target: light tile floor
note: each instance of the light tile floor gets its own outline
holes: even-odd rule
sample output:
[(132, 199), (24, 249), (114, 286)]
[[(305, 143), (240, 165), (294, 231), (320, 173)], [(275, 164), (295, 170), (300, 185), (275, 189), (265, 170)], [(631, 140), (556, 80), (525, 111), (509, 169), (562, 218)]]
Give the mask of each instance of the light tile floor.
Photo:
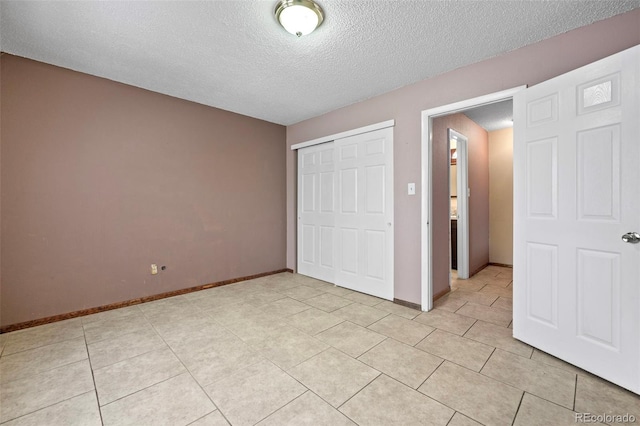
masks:
[(574, 412), (640, 415), (640, 397), (511, 338), (511, 269), (490, 266), (469, 280), (453, 280), (453, 292), (437, 301), (433, 312), (421, 312), (303, 276), (286, 273), (0, 335), (0, 421), (3, 425), (296, 425), (551, 425), (574, 424)]

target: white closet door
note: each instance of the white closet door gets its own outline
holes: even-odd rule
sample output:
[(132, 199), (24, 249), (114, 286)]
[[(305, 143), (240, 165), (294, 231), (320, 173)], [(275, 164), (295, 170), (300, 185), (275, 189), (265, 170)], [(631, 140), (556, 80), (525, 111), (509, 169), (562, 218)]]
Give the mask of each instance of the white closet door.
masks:
[(640, 45), (525, 90), (514, 96), (515, 134), (514, 149), (514, 337), (630, 390), (640, 394), (640, 246), (640, 192)]
[(335, 140), (336, 156), (337, 197), (336, 202), (337, 212), (335, 219), (337, 243), (336, 250), (336, 284), (351, 289), (383, 298), (393, 300), (394, 274), (393, 190), (393, 127)]
[(334, 283), (335, 255), (334, 249), (335, 245), (335, 185), (334, 142), (330, 142), (298, 150), (298, 272), (305, 275)]

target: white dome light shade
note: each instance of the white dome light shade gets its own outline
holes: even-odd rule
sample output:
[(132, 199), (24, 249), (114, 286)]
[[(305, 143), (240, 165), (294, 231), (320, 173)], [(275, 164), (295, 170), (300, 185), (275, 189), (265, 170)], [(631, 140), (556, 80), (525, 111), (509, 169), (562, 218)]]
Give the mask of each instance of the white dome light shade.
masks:
[(283, 0), (278, 3), (275, 12), (276, 17), (282, 26), (290, 33), (299, 36), (306, 35), (314, 31), (323, 21), (323, 15), (322, 10), (317, 4), (310, 0)]
[(289, 32), (296, 35), (306, 35), (312, 32), (317, 27), (318, 17), (315, 12), (304, 6), (298, 5), (294, 5), (287, 8), (281, 12), (279, 19), (282, 26)]

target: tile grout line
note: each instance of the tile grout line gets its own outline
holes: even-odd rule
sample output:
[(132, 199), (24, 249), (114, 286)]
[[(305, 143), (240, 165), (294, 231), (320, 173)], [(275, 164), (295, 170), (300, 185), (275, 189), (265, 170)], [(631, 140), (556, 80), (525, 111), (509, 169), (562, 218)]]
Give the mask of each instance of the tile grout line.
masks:
[[(9, 383), (20, 380), (46, 373), (56, 369), (61, 368), (89, 359), (88, 354), (86, 358), (80, 359), (55, 366), (39, 372), (27, 374), (21, 377), (20, 376), (16, 378), (7, 380), (2, 383)], [(4, 356), (5, 359), (15, 354), (12, 354)], [(47, 345), (34, 349), (40, 349), (51, 345)], [(81, 337), (79, 336), (75, 339), (80, 339)], [(72, 338), (68, 340), (73, 340)], [(22, 351), (25, 352), (27, 351)]]
[(517, 417), (519, 411), (521, 407), (524, 396), (526, 393), (526, 391), (523, 391), (523, 394), (521, 395), (519, 403), (517, 408), (514, 414), (514, 416), (511, 423), (511, 426), (513, 426)]
[[(306, 394), (312, 391), (300, 383), (306, 390), (299, 395), (294, 398), (293, 399), (282, 406), (273, 411), (269, 413), (265, 416), (261, 418), (252, 425), (257, 425), (261, 422), (280, 411), (294, 402), (299, 399)], [(283, 370), (284, 373), (287, 374), (286, 371)], [(228, 423), (231, 424), (231, 422)]]
[(140, 356), (149, 354), (150, 353), (158, 350), (162, 348), (154, 348), (149, 350), (121, 360), (108, 364), (102, 366), (94, 370), (92, 365), (92, 372), (100, 370), (104, 368), (109, 367), (114, 365)]
[(575, 377), (576, 375), (575, 380), (574, 394), (572, 410), (573, 411), (575, 412), (576, 407), (577, 393), (578, 379), (578, 375), (576, 372)]
[(61, 338), (60, 340), (57, 340), (51, 343), (49, 343), (33, 347), (10, 353), (5, 353), (8, 345), (6, 343), (2, 351), (2, 357), (6, 357), (25, 352), (36, 349), (44, 348), (44, 347), (52, 345), (71, 340), (81, 338), (79, 337), (84, 337), (84, 329), (83, 331), (83, 335), (79, 335), (72, 337)]
[[(463, 305), (462, 305), (454, 311), (452, 312), (455, 313), (456, 313), (470, 302), (466, 300), (465, 300)], [(457, 315), (461, 315), (463, 314), (459, 314)]]
[(414, 390), (420, 394), (446, 407), (454, 411), (452, 417), (447, 424), (449, 424), (456, 412), (459, 412), (469, 418), (477, 422), (472, 416), (465, 414), (454, 408), (434, 398), (418, 389), (423, 386), (430, 377), (446, 362), (452, 362), (444, 359), (439, 365), (419, 387)]
[[(481, 320), (485, 322), (505, 328), (508, 328), (509, 324), (513, 321), (511, 319), (510, 321), (507, 325), (497, 324), (486, 319), (484, 319), (478, 318), (463, 314), (458, 314), (457, 312), (459, 311), (457, 311), (453, 313), (455, 313), (462, 316), (476, 320), (476, 321)], [(510, 311), (499, 309), (501, 308), (493, 308), (489, 306), (467, 302), (472, 305), (478, 306), (495, 309), (499, 310), (503, 312), (507, 313)], [(462, 309), (466, 304), (461, 307), (458, 310)], [(511, 311), (511, 315), (512, 317), (512, 313)]]
[[(119, 334), (115, 336), (103, 338), (90, 342), (92, 343), (87, 343), (87, 346), (102, 342), (122, 336), (126, 334), (134, 333), (135, 332), (139, 332), (145, 328), (135, 328), (128, 332), (123, 334)], [(124, 317), (108, 319), (100, 321), (97, 321), (87, 324), (86, 325), (91, 326), (95, 324), (99, 324), (95, 327), (89, 327), (92, 328), (96, 328), (100, 327), (100, 323), (105, 323), (111, 321), (115, 321), (130, 320), (129, 315)], [(140, 311), (139, 315), (146, 323), (146, 325), (150, 325), (150, 323), (143, 311)], [(86, 337), (85, 324), (82, 324), (84, 336), (86, 341)], [(139, 316), (137, 315), (130, 315), (133, 316)]]
[(531, 354), (527, 357), (524, 356), (502, 347), (499, 347), (491, 343), (484, 342), (475, 338), (466, 336), (466, 332), (465, 335), (460, 337), (462, 337), (466, 339), (492, 347), (495, 349), (499, 349), (503, 351), (507, 352), (511, 354), (516, 355), (525, 359), (532, 359), (531, 356), (534, 353), (531, 350)]
[[(459, 412), (463, 415), (482, 425), (485, 424), (479, 421), (469, 414), (465, 414), (464, 412), (457, 410), (450, 406), (434, 398), (419, 390), (419, 387), (416, 391), (425, 396), (442, 405), (455, 411), (455, 412)], [(435, 371), (431, 374), (434, 374), (436, 370), (440, 368), (446, 362), (453, 364), (470, 371), (474, 373), (474, 371), (466, 367), (456, 364), (451, 361), (445, 359)], [(524, 392), (522, 390), (515, 388), (516, 390)], [(425, 384), (423, 383), (420, 387)]]
[[(189, 375), (202, 391), (211, 402), (214, 407), (214, 411), (219, 411), (228, 423), (231, 424), (223, 413), (211, 398), (202, 386), (195, 378), (190, 370), (184, 363), (181, 358), (177, 355), (171, 346), (167, 343), (162, 335), (158, 331), (152, 323), (149, 323), (154, 330), (160, 337), (167, 347), (184, 368)], [(163, 381), (163, 382), (171, 379), (180, 375), (176, 375)], [(205, 313), (207, 315), (215, 322), (215, 321), (210, 315)], [(207, 413), (204, 417), (212, 413), (212, 412)], [(157, 383), (151, 386), (157, 385)], [(197, 418), (194, 422), (198, 420)]]
[[(26, 413), (14, 418), (9, 419), (1, 423), (3, 425), (21, 418), (31, 415), (49, 408), (64, 402), (70, 401), (71, 399), (91, 393), (95, 394), (95, 388), (94, 390), (90, 390), (71, 397), (67, 398), (46, 406), (44, 406), (33, 411)], [(96, 400), (97, 402), (97, 395)]]
[[(465, 338), (466, 338), (465, 336), (478, 321), (481, 321), (477, 319), (475, 319), (475, 320), (460, 337)], [(442, 330), (445, 331), (447, 330)], [(456, 333), (451, 333), (454, 334)]]
[[(265, 418), (266, 418), (288, 405), (292, 402), (297, 399), (303, 395), (308, 391), (310, 391), (304, 384), (300, 383), (296, 378), (290, 375), (287, 371), (283, 369), (272, 361), (265, 357), (264, 357), (260, 354), (259, 354), (264, 360), (269, 362), (271, 363), (285, 374), (294, 380), (302, 386), (302, 387), (307, 390), (283, 406), (272, 412), (268, 414)], [(221, 415), (225, 418), (225, 420), (231, 424), (220, 408), (216, 405), (204, 389), (200, 384), (195, 378), (193, 378), (207, 396), (210, 399), (217, 411), (219, 411)], [(219, 325), (225, 329), (225, 331), (226, 331), (232, 334), (246, 344), (242, 338), (236, 335), (232, 330), (225, 326), (221, 324)], [(317, 340), (312, 336), (300, 330), (298, 330), (299, 332), (303, 333), (313, 339)], [(297, 301), (306, 305), (307, 304), (303, 301), (299, 301), (295, 299), (291, 298)], [(324, 350), (319, 353), (321, 353), (327, 350), (332, 347), (328, 345), (327, 349)], [(303, 361), (302, 362), (306, 361), (314, 356), (319, 355), (317, 354), (316, 354)], [(253, 348), (249, 344), (248, 346), (252, 351), (253, 353)], [(283, 329), (287, 327), (288, 325), (284, 326), (278, 328)], [(185, 365), (185, 367), (190, 374), (191, 374), (191, 372)], [(213, 317), (212, 320), (218, 324), (219, 324)], [(293, 315), (288, 315), (285, 317), (289, 317), (296, 314), (291, 314)], [(314, 307), (307, 305), (310, 308), (309, 309)], [(280, 294), (278, 291), (272, 290)], [(289, 296), (283, 295), (287, 298)], [(265, 420), (264, 419), (264, 418), (260, 420), (259, 421)], [(295, 331), (297, 329), (294, 327)], [(210, 413), (206, 414), (209, 415)]]
[(483, 364), (483, 365), (478, 372), (479, 373), (481, 374), (481, 370), (482, 371), (497, 349), (498, 348), (494, 347), (491, 353), (487, 358)]
[(139, 393), (152, 387), (160, 384), (177, 377), (184, 374), (188, 373), (188, 371), (185, 371), (180, 373), (162, 380), (158, 382), (142, 388), (131, 393), (118, 398), (105, 404), (101, 406), (99, 405), (100, 408), (108, 406), (114, 403), (122, 400), (126, 398), (134, 395)]
[[(362, 362), (359, 358), (363, 356), (386, 341), (391, 338), (387, 336), (383, 335), (385, 338), (370, 348), (366, 350), (361, 354), (356, 357), (352, 357), (352, 358), (361, 362), (367, 365), (363, 360)], [(403, 342), (398, 342), (401, 343)]]
[[(325, 351), (329, 349), (333, 349), (341, 353), (346, 356), (363, 364), (368, 366), (368, 364), (366, 364), (355, 357), (343, 351), (342, 349), (335, 347), (328, 343), (324, 343), (326, 344), (330, 347), (325, 350)], [(383, 335), (386, 338), (382, 340), (386, 340), (388, 338), (387, 337)], [(374, 345), (377, 346), (378, 344)], [(358, 355), (361, 356), (362, 354)], [(349, 321), (344, 321), (347, 322)]]
[[(311, 392), (331, 407), (337, 411), (342, 415), (349, 419), (345, 414), (339, 411), (337, 407), (335, 407), (300, 381), (286, 370), (275, 364), (274, 365), (278, 368), (284, 373), (294, 380), (307, 390), (283, 406), (272, 412), (262, 419), (256, 423), (256, 424), (274, 414), (290, 404), (304, 395), (308, 392)], [(362, 362), (354, 358), (350, 355), (343, 352), (339, 349), (332, 346), (318, 339), (316, 339), (320, 342), (327, 345), (327, 348), (316, 354), (311, 356), (303, 361), (289, 368), (292, 369), (314, 357), (333, 349), (357, 361)], [(334, 326), (329, 328), (329, 329), (339, 325), (338, 323)], [(314, 336), (308, 335), (313, 339), (315, 339)], [(349, 320), (343, 320), (340, 324), (344, 322)], [(301, 330), (300, 331), (306, 334), (308, 334)], [(377, 377), (382, 373), (378, 372), (379, 373)], [(350, 304), (357, 303), (358, 302), (354, 302)]]
[[(452, 409), (453, 413), (447, 424), (449, 423), (457, 411), (457, 410), (442, 402), (418, 390), (418, 388), (414, 389), (407, 385), (394, 378), (383, 373), (380, 374), (385, 376), (401, 385), (406, 387), (413, 391), (417, 392), (418, 394), (427, 398), (447, 408)], [(443, 364), (445, 360), (431, 373), (432, 374)], [(467, 417), (472, 418), (471, 415)], [(426, 381), (428, 379), (428, 378), (424, 380)]]
[(445, 360), (446, 359), (442, 359), (442, 360), (438, 365), (422, 382), (415, 390), (421, 393), (418, 389), (423, 386), (434, 373), (444, 364)]
[[(357, 422), (353, 419), (352, 419), (346, 414), (339, 409), (345, 406), (348, 402), (359, 394), (372, 383), (381, 376), (383, 375), (392, 379), (392, 378), (381, 372), (375, 369), (373, 369), (379, 373), (378, 375), (377, 375), (367, 383), (360, 389), (350, 397), (337, 407), (333, 407), (342, 413), (348, 418), (357, 424)], [(401, 384), (405, 387), (407, 385)]]
[[(160, 338), (166, 347), (167, 348), (157, 348), (135, 355), (114, 363), (100, 367), (97, 371), (108, 366), (111, 366), (121, 362), (133, 359), (149, 353), (163, 349), (169, 349), (182, 364), (182, 362), (175, 354), (170, 346), (166, 342), (162, 336), (151, 322), (147, 316), (144, 311), (140, 310), (142, 315), (155, 334)], [(139, 392), (139, 391), (147, 389), (157, 384), (162, 383), (173, 378), (185, 373), (180, 373), (173, 376), (163, 380), (159, 382), (143, 388), (137, 391), (119, 398), (104, 405), (105, 406)], [(112, 339), (137, 332), (142, 331), (140, 330), (135, 330), (129, 333), (126, 333), (122, 335), (111, 338)], [(111, 339), (104, 339), (91, 344), (93, 344), (109, 340)], [(202, 312), (199, 308), (196, 307), (194, 308)], [(189, 371), (186, 367), (185, 365), (185, 370)], [(180, 297), (181, 295), (177, 296), (172, 297)]]
[[(472, 369), (467, 366), (460, 364), (457, 362), (432, 353), (422, 349), (418, 348), (415, 348), (422, 351), (430, 355), (441, 359), (459, 367), (461, 367), (466, 369), (475, 373), (482, 374), (480, 371), (476, 371)], [(516, 389), (521, 390), (512, 385), (510, 385), (507, 383), (502, 382), (491, 377), (483, 374), (483, 376), (498, 382), (503, 383)], [(486, 360), (485, 363), (486, 365)]]
[(413, 347), (417, 349), (421, 350), (423, 350), (417, 347), (417, 346), (426, 340), (427, 337), (437, 330), (439, 330), (436, 328), (432, 328), (434, 329), (430, 332), (416, 343), (416, 344), (411, 347)]
[(84, 324), (81, 324), (83, 332), (83, 337), (86, 351), (92, 378), (94, 389), (93, 389), (95, 396), (95, 400), (98, 408), (98, 412), (100, 417), (101, 424), (104, 425), (104, 421), (103, 417), (102, 410), (98, 396), (93, 366), (92, 365), (85, 333)]
[[(490, 376), (486, 374), (481, 371), (477, 372), (477, 373), (487, 378), (495, 381), (502, 384), (531, 395), (560, 407), (571, 410), (565, 406), (562, 405), (556, 402), (552, 401), (541, 395), (535, 394), (531, 392), (499, 379)], [(545, 364), (553, 368), (558, 368), (548, 365), (550, 364)], [(467, 367), (461, 366), (461, 367), (469, 369)], [(521, 357), (525, 359), (527, 358)], [(574, 397), (575, 400), (575, 394)], [(562, 370), (565, 371), (567, 370)]]
[(449, 426), (453, 420), (453, 419), (455, 416), (457, 412), (458, 411), (454, 411), (453, 415), (451, 417), (448, 421), (445, 426)]

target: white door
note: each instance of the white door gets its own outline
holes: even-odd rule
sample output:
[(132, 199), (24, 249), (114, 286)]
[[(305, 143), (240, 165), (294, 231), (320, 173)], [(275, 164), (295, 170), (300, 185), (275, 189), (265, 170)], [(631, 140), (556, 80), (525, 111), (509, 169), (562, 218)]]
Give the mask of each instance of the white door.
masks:
[(514, 98), (514, 336), (519, 339), (632, 391), (640, 394), (640, 244), (625, 243), (621, 237), (628, 232), (640, 232), (640, 45), (520, 92)]
[(351, 289), (383, 298), (393, 300), (394, 271), (393, 266), (393, 129), (386, 128), (379, 130), (336, 140), (337, 213), (335, 222), (337, 235), (336, 258), (336, 284)]
[(451, 145), (455, 141), (457, 157), (456, 160), (457, 165), (456, 170), (457, 230), (457, 275), (459, 279), (469, 279), (469, 272), (469, 201), (468, 166), (468, 138), (460, 133), (452, 129), (448, 129), (448, 137)]
[(334, 283), (335, 256), (334, 251), (335, 243), (334, 239), (335, 207), (335, 185), (334, 142), (329, 142), (298, 150), (298, 272), (305, 275)]

